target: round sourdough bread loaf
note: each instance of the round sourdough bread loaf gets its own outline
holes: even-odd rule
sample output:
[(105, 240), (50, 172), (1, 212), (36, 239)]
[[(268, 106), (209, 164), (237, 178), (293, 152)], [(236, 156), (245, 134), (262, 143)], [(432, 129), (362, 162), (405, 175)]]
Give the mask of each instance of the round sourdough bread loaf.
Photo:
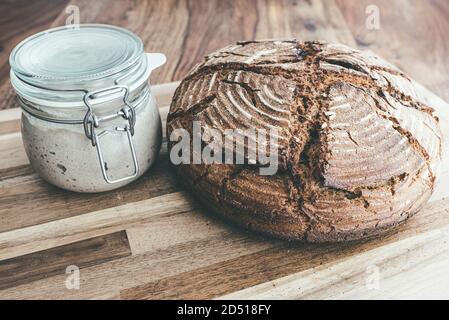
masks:
[[(260, 161), (248, 161), (244, 164), (181, 164), (176, 166), (179, 178), (200, 201), (228, 219), (255, 230), (284, 238), (320, 242), (353, 240), (380, 234), (404, 221), (418, 211), (429, 198), (435, 186), (436, 172), (441, 156), (442, 140), (437, 118), (428, 99), (415, 82), (397, 68), (373, 54), (352, 49), (344, 45), (319, 42), (275, 41), (242, 42), (229, 46), (209, 55), (191, 71), (176, 90), (167, 120), (167, 137), (175, 138), (174, 130), (182, 128), (193, 135), (192, 123), (196, 120), (203, 131), (213, 128), (225, 136), (225, 129), (277, 129), (278, 171), (273, 175), (260, 175)], [(225, 148), (224, 140), (203, 137), (202, 147), (214, 143), (214, 148)], [(246, 158), (251, 147), (248, 139), (235, 142), (235, 153), (243, 143)], [(168, 148), (174, 148), (176, 141), (171, 141)]]

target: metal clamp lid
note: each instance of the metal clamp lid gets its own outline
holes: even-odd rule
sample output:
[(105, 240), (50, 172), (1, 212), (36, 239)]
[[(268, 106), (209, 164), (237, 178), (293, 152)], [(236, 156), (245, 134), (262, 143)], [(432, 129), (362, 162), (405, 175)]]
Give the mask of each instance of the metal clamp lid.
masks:
[[(139, 167), (133, 141), (135, 122), (136, 124), (136, 118), (135, 109), (128, 100), (129, 96), (129, 88), (125, 85), (116, 85), (111, 87), (85, 93), (83, 100), (88, 110), (85, 115), (83, 123), (85, 133), (88, 139), (91, 140), (92, 146), (96, 148), (102, 174), (106, 182), (110, 184), (123, 182), (124, 181), (135, 178), (139, 172)], [(117, 179), (110, 179), (108, 175), (100, 142), (100, 138), (107, 134), (107, 131), (103, 131), (97, 134), (95, 130), (99, 127), (100, 122), (120, 116), (128, 121), (124, 127), (115, 127), (116, 131), (126, 132), (133, 161), (134, 169), (134, 173), (128, 176)], [(112, 93), (113, 91), (117, 91), (123, 92), (123, 101), (125, 106), (117, 113), (100, 117), (94, 114), (91, 102), (95, 97), (95, 95), (109, 92)]]

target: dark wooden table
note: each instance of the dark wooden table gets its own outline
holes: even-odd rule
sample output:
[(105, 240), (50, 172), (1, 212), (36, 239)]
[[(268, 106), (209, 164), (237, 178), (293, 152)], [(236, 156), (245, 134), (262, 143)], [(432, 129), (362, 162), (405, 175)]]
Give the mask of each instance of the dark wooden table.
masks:
[[(65, 12), (68, 5), (76, 5), (79, 9), (81, 23), (104, 23), (122, 26), (132, 30), (143, 39), (147, 52), (164, 52), (168, 58), (168, 64), (153, 74), (152, 81), (157, 84), (181, 79), (196, 62), (207, 53), (239, 40), (271, 38), (323, 39), (330, 41), (337, 41), (364, 49), (371, 49), (397, 65), (443, 98), (449, 101), (449, 1), (445, 0), (219, 0), (39, 0), (0, 0), (0, 93), (10, 96), (8, 80), (8, 57), (13, 47), (25, 37), (38, 31), (54, 26), (64, 25), (70, 13)], [(373, 4), (379, 8), (381, 28), (372, 30), (367, 28)], [(4, 99), (0, 103), (0, 109), (13, 107), (12, 99)]]

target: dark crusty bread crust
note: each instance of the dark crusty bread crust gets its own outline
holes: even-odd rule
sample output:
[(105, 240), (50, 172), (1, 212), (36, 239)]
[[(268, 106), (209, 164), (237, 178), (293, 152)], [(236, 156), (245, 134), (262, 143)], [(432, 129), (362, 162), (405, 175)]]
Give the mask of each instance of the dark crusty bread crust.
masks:
[(176, 127), (191, 131), (192, 121), (201, 121), (201, 128), (215, 128), (222, 132), (226, 129), (269, 128), (278, 127), (279, 171), (273, 176), (259, 175), (259, 164), (232, 165), (210, 164), (184, 164), (177, 166), (178, 175), (198, 199), (217, 212), (229, 219), (252, 229), (284, 238), (319, 242), (352, 240), (377, 235), (399, 224), (418, 211), (428, 199), (434, 189), (436, 170), (441, 158), (441, 135), (437, 117), (411, 79), (395, 67), (373, 54), (352, 49), (343, 45), (318, 42), (278, 41), (274, 40), (238, 43), (208, 55), (182, 82), (175, 93), (167, 122), (167, 137)]

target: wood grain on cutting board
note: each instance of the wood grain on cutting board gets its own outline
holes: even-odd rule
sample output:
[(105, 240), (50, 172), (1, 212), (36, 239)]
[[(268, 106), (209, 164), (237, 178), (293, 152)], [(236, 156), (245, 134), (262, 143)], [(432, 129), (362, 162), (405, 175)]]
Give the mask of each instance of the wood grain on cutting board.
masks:
[[(382, 238), (354, 243), (317, 245), (286, 242), (264, 238), (228, 224), (205, 210), (178, 184), (169, 164), (165, 143), (157, 164), (138, 181), (118, 190), (102, 194), (84, 195), (61, 190), (42, 181), (31, 169), (23, 149), (19, 129), (20, 111), (16, 109), (4, 69), (0, 68), (0, 91), (8, 98), (1, 102), (0, 123), (0, 282), (0, 298), (67, 298), (120, 298), (124, 299), (181, 298), (368, 298), (447, 296), (448, 277), (444, 271), (449, 265), (448, 229), (449, 225), (449, 170), (443, 166), (441, 183), (428, 205), (406, 224)], [(232, 1), (155, 1), (101, 0), (94, 3), (87, 1), (58, 1), (60, 13), (47, 15), (29, 29), (65, 24), (65, 4), (76, 4), (81, 10), (81, 22), (113, 23), (129, 28), (141, 36), (148, 51), (159, 51), (168, 54), (168, 64), (152, 76), (152, 84), (180, 79), (204, 54), (237, 40), (245, 39), (295, 36), (301, 39), (319, 38), (374, 49), (386, 58), (398, 64), (415, 78), (443, 96), (449, 97), (444, 85), (448, 83), (447, 57), (444, 53), (448, 35), (442, 31), (447, 25), (448, 8), (444, 1), (414, 1), (413, 7), (403, 1)], [(381, 30), (364, 33), (365, 6), (369, 3), (377, 3), (381, 10)], [(152, 87), (165, 122), (171, 97), (177, 82)], [(68, 290), (64, 284), (68, 276), (64, 271), (70, 263), (80, 267), (80, 290)], [(448, 138), (449, 107), (436, 97), (435, 102), (442, 114), (445, 134)], [(429, 35), (418, 39), (412, 37), (416, 23), (421, 28), (428, 25)], [(379, 287), (371, 288), (366, 282), (373, 270), (379, 272)], [(22, 33), (1, 39), (3, 48), (10, 48)], [(43, 7), (47, 2), (39, 0)]]
[[(0, 171), (0, 278), (3, 284), (0, 298), (112, 298), (135, 299), (172, 298), (216, 298), (223, 295), (228, 298), (279, 297), (289, 298), (384, 297), (400, 297), (406, 295), (441, 292), (436, 289), (448, 280), (444, 270), (449, 260), (448, 234), (449, 226), (449, 180), (443, 178), (434, 196), (426, 207), (406, 224), (379, 239), (354, 243), (317, 245), (285, 242), (261, 237), (230, 225), (204, 210), (188, 193), (180, 188), (169, 166), (165, 142), (157, 164), (138, 181), (118, 190), (102, 194), (84, 195), (60, 190), (46, 183), (36, 176), (30, 168), (20, 141), (20, 132), (0, 134), (0, 142), (10, 149), (0, 148), (0, 157), (13, 165)], [(67, 290), (65, 269), (70, 263), (81, 267), (81, 290)], [(388, 288), (387, 292), (367, 290), (365, 283), (367, 270), (373, 266), (380, 268), (382, 277), (380, 288)], [(153, 87), (158, 101), (168, 101), (177, 83)], [(0, 121), (18, 121), (19, 111), (0, 111)], [(442, 111), (442, 120), (449, 120), (447, 105), (435, 97), (435, 103)], [(92, 248), (91, 243), (102, 243), (111, 238), (111, 244)], [(417, 279), (409, 290), (404, 291), (410, 278)], [(161, 105), (162, 119), (166, 118), (168, 106)], [(422, 279), (418, 277), (426, 269), (432, 270)], [(449, 169), (443, 167), (443, 177), (447, 177)], [(20, 155), (11, 155), (9, 149), (17, 150)], [(444, 127), (445, 136), (449, 136), (449, 126)], [(334, 290), (336, 284), (345, 290)]]

